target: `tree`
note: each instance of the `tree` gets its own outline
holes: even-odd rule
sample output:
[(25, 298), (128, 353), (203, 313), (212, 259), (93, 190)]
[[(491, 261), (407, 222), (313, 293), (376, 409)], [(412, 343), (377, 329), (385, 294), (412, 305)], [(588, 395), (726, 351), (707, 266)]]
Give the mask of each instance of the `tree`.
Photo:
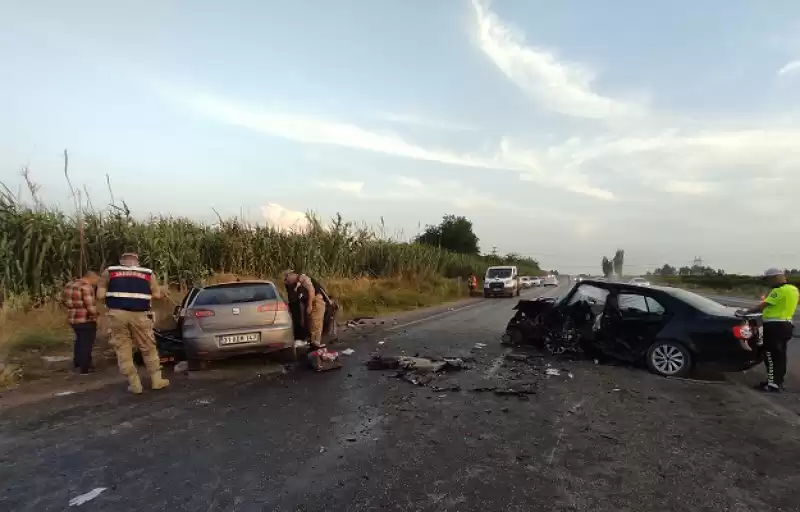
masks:
[(618, 249), (615, 253), (613, 260), (613, 269), (614, 273), (618, 276), (623, 276), (624, 254), (624, 250)]
[(689, 266), (684, 266), (679, 269), (679, 275), (683, 276), (687, 276), (692, 274), (692, 270)]
[(602, 263), (601, 263), (603, 275), (607, 277), (611, 275), (613, 271), (613, 264), (611, 260), (604, 256), (602, 259)]
[(457, 253), (476, 255), (479, 253), (478, 238), (473, 231), (472, 222), (465, 217), (452, 215), (446, 215), (438, 226), (427, 226), (424, 232), (416, 237), (414, 241), (418, 243), (442, 248)]
[(673, 276), (677, 274), (677, 269), (668, 264), (664, 264), (660, 269), (656, 269), (655, 274), (663, 276)]

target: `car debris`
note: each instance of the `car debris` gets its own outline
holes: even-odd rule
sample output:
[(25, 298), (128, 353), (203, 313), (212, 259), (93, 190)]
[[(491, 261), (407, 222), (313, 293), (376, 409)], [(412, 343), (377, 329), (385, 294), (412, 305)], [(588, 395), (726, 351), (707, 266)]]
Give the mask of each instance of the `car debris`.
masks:
[(189, 365), (188, 361), (181, 361), (174, 365), (173, 370), (176, 373), (181, 373), (188, 372), (189, 370)]
[(98, 487), (84, 494), (75, 497), (69, 500), (69, 507), (76, 506), (80, 506), (87, 502), (92, 500), (96, 498), (105, 491), (108, 489), (105, 487)]
[(560, 375), (560, 371), (558, 369), (552, 368), (547, 368), (546, 371), (546, 375), (552, 376), (556, 376)]
[(488, 345), (484, 343), (475, 343), (474, 348), (477, 349), (482, 349), (486, 347)]
[[(462, 358), (449, 358), (437, 360), (416, 356), (388, 356), (374, 355), (366, 363), (367, 368), (371, 370), (397, 370), (395, 377), (418, 386), (425, 386), (431, 383), (438, 374), (463, 370), (466, 366)], [(436, 389), (449, 390), (460, 390), (459, 386), (452, 386)]]
[(356, 351), (351, 348), (346, 348), (348, 349), (341, 350), (340, 353), (348, 356), (354, 354), (355, 352)]

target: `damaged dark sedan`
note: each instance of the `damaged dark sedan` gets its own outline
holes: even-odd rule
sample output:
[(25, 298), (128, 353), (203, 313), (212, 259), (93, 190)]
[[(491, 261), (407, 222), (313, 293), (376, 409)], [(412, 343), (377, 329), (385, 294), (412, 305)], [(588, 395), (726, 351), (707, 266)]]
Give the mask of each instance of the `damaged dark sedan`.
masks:
[(756, 319), (737, 317), (734, 309), (685, 290), (658, 286), (644, 287), (628, 284), (589, 280), (583, 280), (561, 297), (518, 301), (515, 316), (510, 320), (503, 338), (504, 343), (515, 345), (530, 344), (554, 353), (575, 352), (590, 357), (607, 356), (622, 361), (645, 364), (650, 371), (663, 376), (686, 377), (696, 365), (712, 366), (719, 371), (740, 371), (751, 368), (760, 362), (761, 329)]

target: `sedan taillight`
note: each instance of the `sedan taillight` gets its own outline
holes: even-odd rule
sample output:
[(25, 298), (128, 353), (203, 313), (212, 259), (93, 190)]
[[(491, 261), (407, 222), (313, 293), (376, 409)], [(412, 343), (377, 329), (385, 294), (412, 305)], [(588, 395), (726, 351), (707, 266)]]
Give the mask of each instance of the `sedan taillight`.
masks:
[(749, 324), (745, 323), (733, 327), (733, 333), (736, 338), (742, 340), (749, 340), (753, 335), (752, 329)]
[(288, 311), (288, 307), (286, 303), (282, 301), (278, 301), (261, 305), (257, 309), (258, 312), (269, 312), (284, 311)]

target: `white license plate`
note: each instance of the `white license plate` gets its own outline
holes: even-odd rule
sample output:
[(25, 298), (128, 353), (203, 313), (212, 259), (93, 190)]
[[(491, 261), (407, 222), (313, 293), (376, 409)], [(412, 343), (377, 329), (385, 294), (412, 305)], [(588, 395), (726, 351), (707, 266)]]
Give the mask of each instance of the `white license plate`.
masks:
[(242, 343), (256, 342), (260, 340), (260, 333), (251, 333), (249, 334), (223, 336), (220, 337), (220, 345), (228, 345)]

